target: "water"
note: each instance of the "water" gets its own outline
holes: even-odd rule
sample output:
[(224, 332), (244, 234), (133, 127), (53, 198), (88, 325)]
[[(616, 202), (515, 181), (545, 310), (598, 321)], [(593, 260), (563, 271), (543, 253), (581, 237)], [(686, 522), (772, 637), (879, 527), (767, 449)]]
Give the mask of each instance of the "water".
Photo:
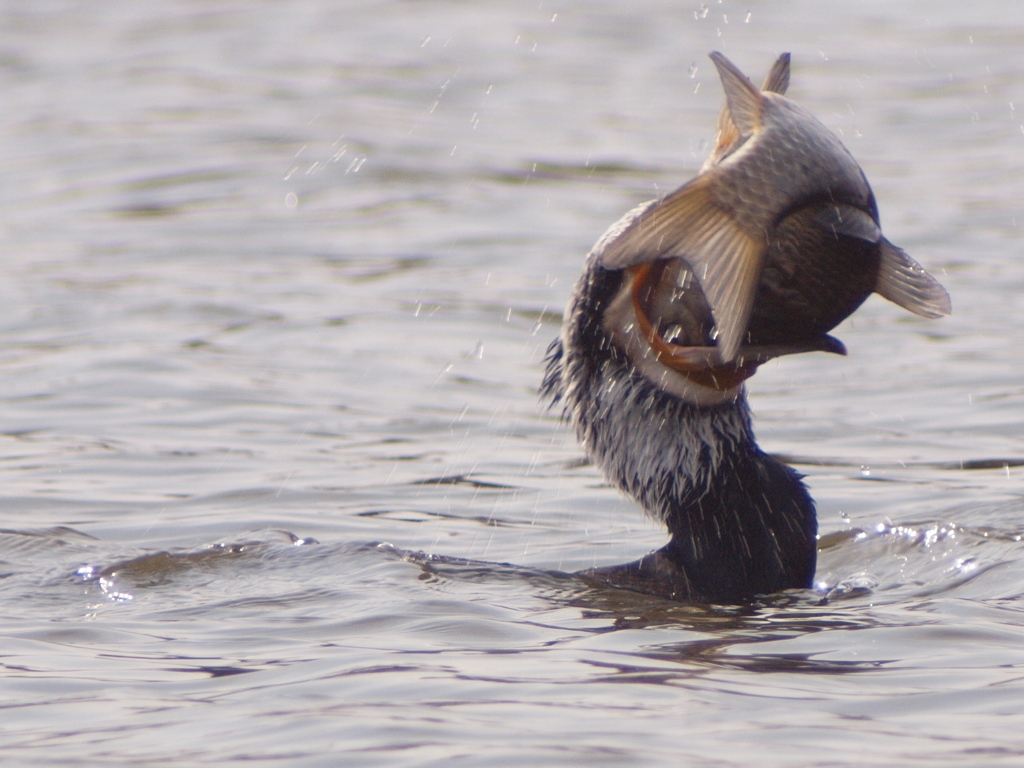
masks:
[[(1024, 10), (998, 2), (732, 3), (487, 2), (117, 2), (6, 4), (0, 14), (0, 241), (3, 251), (0, 314), (2, 524), (0, 535), (0, 740), (6, 765), (193, 765), (252, 760), (273, 765), (578, 765), (845, 766), (1019, 765), (1024, 757), (1024, 550), (1021, 224), (1024, 220)], [(663, 534), (600, 480), (559, 420), (535, 402), (542, 358), (587, 248), (623, 211), (690, 178), (704, 157), (722, 96), (706, 51), (719, 48), (757, 79), (782, 49), (794, 52), (792, 95), (843, 136), (875, 186), (887, 235), (932, 270), (952, 293), (954, 316), (923, 322), (875, 298), (837, 331), (851, 355), (785, 358), (763, 367), (750, 386), (761, 445), (796, 462), (818, 503), (823, 534), (818, 590), (775, 597), (752, 609), (701, 609), (592, 586), (565, 572), (626, 561), (662, 544)]]

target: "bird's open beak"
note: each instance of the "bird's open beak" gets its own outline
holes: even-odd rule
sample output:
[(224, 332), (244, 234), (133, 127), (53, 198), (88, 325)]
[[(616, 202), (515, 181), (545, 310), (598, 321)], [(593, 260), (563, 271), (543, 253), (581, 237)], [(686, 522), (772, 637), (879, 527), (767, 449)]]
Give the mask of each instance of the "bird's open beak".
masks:
[(644, 298), (648, 292), (650, 280), (660, 279), (660, 271), (650, 262), (629, 269), (632, 276), (632, 303), (640, 332), (661, 364), (678, 372), (694, 383), (720, 391), (724, 391), (735, 388), (755, 373), (759, 365), (776, 357), (807, 352), (820, 351), (843, 355), (847, 352), (841, 341), (827, 334), (813, 339), (792, 344), (741, 346), (734, 361), (724, 362), (717, 346), (693, 346), (676, 344), (663, 338), (648, 315)]

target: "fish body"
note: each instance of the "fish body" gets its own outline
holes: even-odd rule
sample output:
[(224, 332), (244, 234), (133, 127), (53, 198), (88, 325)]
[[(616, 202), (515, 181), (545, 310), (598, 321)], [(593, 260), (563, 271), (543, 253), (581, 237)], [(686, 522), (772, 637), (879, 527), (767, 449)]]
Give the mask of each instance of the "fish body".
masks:
[[(720, 117), (718, 142), (698, 176), (670, 195), (630, 214), (628, 223), (615, 225), (592, 254), (606, 270), (627, 270), (634, 283), (634, 306), (642, 325), (649, 326), (653, 346), (664, 342), (660, 360), (693, 357), (685, 348), (703, 348), (708, 367), (742, 366), (781, 354), (818, 349), (841, 352), (843, 346), (826, 335), (874, 291), (920, 315), (933, 318), (951, 311), (946, 291), (910, 257), (882, 236), (876, 201), (864, 173), (841, 141), (808, 111), (783, 95), (789, 83), (789, 55), (780, 57), (760, 90), (721, 54), (712, 54), (727, 97)], [(688, 324), (674, 321), (683, 314), (691, 320)], [(662, 327), (673, 337), (670, 341), (659, 332)]]

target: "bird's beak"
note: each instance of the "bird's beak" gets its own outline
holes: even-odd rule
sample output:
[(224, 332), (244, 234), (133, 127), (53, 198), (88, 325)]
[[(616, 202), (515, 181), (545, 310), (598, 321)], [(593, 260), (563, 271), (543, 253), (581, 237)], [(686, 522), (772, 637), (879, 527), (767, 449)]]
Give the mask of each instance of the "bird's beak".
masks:
[(846, 349), (840, 340), (826, 334), (816, 338), (792, 344), (741, 346), (734, 360), (724, 362), (717, 346), (693, 346), (676, 344), (663, 338), (646, 312), (643, 296), (654, 264), (646, 263), (632, 268), (632, 303), (640, 333), (647, 342), (659, 363), (682, 374), (694, 383), (720, 391), (732, 390), (754, 374), (760, 364), (780, 356), (817, 351), (846, 355)]

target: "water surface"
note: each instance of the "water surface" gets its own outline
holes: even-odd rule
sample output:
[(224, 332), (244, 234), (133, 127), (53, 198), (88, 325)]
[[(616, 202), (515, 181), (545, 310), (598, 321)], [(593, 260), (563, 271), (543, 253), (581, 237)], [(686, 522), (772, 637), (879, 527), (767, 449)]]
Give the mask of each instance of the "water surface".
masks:
[[(283, 765), (570, 765), (853, 766), (1018, 765), (1024, 757), (1024, 444), (1024, 268), (1020, 258), (1024, 192), (1024, 11), (1003, 2), (732, 3), (488, 2), (117, 2), (8, 4), (0, 12), (0, 232), (4, 279), (0, 283), (0, 469), (4, 483), (0, 527), (0, 741), (7, 764), (191, 765), (254, 760)], [(842, 136), (874, 185), (887, 235), (927, 266), (951, 291), (954, 316), (928, 323), (874, 297), (838, 331), (850, 356), (807, 355), (766, 364), (749, 387), (761, 444), (806, 472), (824, 533), (816, 590), (776, 596), (752, 608), (698, 608), (592, 586), (566, 572), (630, 560), (663, 543), (664, 535), (602, 481), (559, 420), (536, 403), (543, 357), (588, 247), (624, 210), (687, 181), (705, 157), (722, 95), (707, 52), (719, 48), (757, 79), (781, 50), (794, 53), (792, 95)]]

